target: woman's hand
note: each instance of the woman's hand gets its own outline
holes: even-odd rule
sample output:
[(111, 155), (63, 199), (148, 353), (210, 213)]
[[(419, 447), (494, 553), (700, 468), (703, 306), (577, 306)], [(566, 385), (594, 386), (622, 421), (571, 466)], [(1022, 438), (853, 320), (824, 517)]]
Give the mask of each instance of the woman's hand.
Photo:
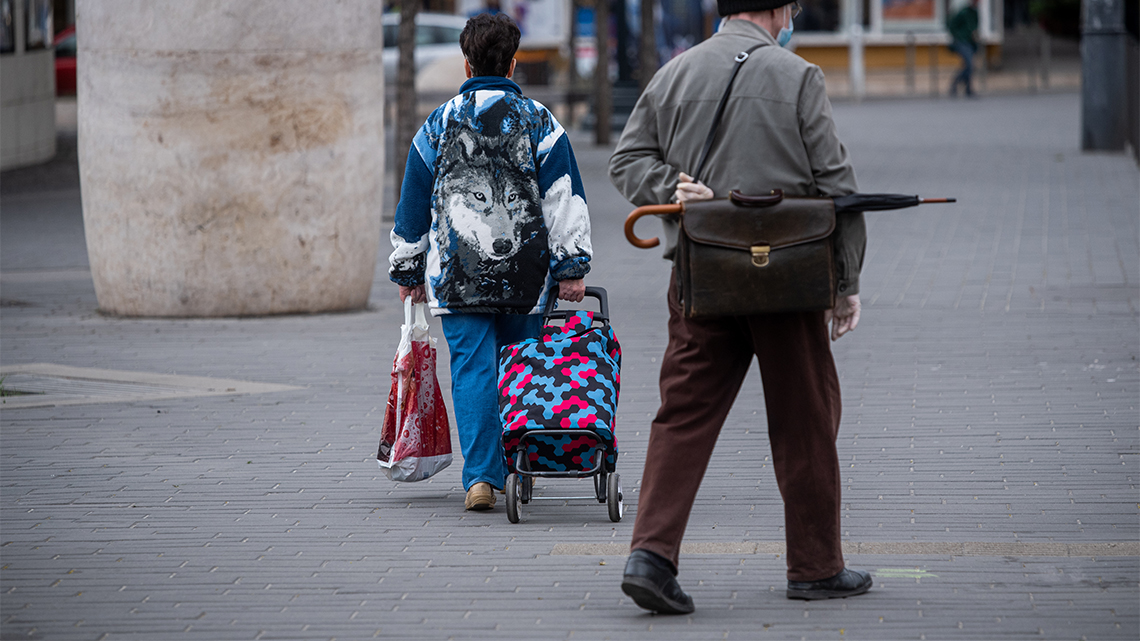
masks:
[(427, 302), (425, 285), (421, 283), (421, 284), (411, 287), (399, 286), (399, 294), (401, 302), (404, 302), (408, 296), (412, 296), (412, 303), (423, 303)]
[(580, 302), (584, 299), (585, 291), (584, 279), (567, 280), (559, 281), (559, 288), (558, 299), (572, 302)]

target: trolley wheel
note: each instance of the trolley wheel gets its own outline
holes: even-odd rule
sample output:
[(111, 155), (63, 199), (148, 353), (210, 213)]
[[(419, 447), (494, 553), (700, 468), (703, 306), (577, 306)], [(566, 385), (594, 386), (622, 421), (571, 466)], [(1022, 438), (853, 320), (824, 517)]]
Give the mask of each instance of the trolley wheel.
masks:
[(521, 494), (520, 479), (519, 475), (515, 473), (510, 473), (507, 478), (505, 490), (506, 500), (507, 516), (510, 523), (514, 524), (519, 522), (520, 518), (520, 504)]
[(623, 497), (619, 474), (614, 473), (609, 476), (607, 486), (607, 501), (609, 517), (612, 522), (620, 522), (623, 515)]
[(605, 471), (601, 471), (593, 477), (596, 498), (599, 503), (605, 503), (607, 500), (607, 475)]

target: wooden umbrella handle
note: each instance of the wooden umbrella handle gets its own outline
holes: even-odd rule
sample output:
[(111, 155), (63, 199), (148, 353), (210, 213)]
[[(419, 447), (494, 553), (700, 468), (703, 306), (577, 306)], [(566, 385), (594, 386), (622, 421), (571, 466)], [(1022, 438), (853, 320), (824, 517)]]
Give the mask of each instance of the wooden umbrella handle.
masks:
[(627, 240), (636, 247), (646, 249), (658, 246), (660, 240), (656, 237), (645, 239), (637, 237), (634, 231), (634, 225), (639, 218), (648, 215), (673, 215), (682, 213), (684, 207), (680, 204), (671, 204), (669, 205), (650, 205), (639, 207), (629, 214), (625, 222), (624, 230)]

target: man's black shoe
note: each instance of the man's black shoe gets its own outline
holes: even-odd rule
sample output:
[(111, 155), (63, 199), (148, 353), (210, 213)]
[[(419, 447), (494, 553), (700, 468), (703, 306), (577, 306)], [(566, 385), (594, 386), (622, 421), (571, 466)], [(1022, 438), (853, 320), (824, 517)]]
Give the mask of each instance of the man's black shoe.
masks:
[(675, 578), (677, 571), (671, 562), (657, 554), (646, 550), (636, 549), (631, 552), (625, 567), (622, 585), (622, 591), (633, 599), (636, 604), (642, 608), (664, 614), (685, 614), (693, 612), (695, 608), (691, 597), (682, 591)]
[(806, 582), (788, 581), (787, 598), (792, 599), (815, 600), (819, 599), (842, 598), (863, 594), (871, 588), (873, 582), (869, 572), (845, 568), (840, 573), (828, 579)]

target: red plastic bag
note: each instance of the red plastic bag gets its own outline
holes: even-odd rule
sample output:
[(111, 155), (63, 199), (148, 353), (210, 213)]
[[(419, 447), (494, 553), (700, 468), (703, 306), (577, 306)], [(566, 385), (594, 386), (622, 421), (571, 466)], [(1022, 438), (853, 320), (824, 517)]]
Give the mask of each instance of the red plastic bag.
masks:
[(431, 477), (452, 463), (452, 455), (449, 422), (446, 409), (436, 375), (436, 340), (430, 336), (423, 303), (415, 304), (415, 322), (413, 323), (413, 304), (410, 296), (405, 299), (405, 322), (401, 329), (401, 340), (393, 362), (392, 381), (377, 456), (379, 466), (392, 481), (415, 482)]

